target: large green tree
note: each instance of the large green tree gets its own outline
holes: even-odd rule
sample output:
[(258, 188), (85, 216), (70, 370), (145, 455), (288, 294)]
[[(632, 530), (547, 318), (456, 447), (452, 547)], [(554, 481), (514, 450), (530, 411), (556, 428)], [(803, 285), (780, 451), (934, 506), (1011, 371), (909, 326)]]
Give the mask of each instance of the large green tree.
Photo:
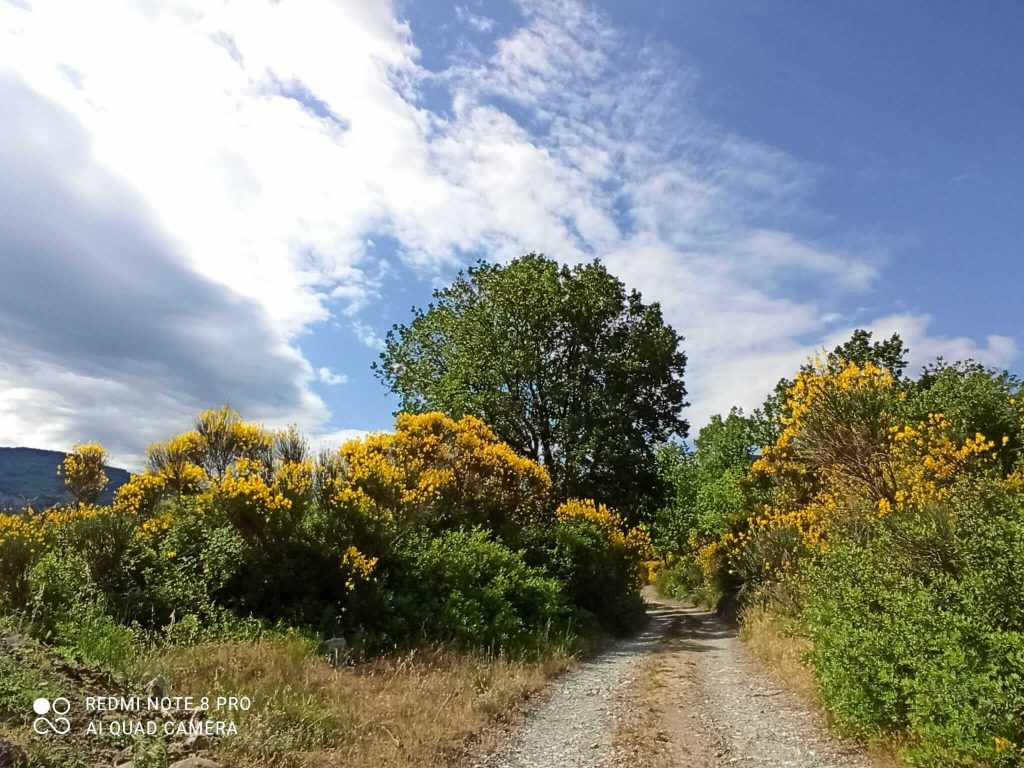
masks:
[(733, 408), (726, 418), (715, 414), (699, 432), (692, 450), (679, 443), (670, 443), (659, 447), (657, 455), (660, 476), (666, 488), (664, 504), (657, 512), (653, 532), (656, 546), (661, 550), (674, 553), (685, 551), (690, 533), (695, 530), (705, 536), (717, 537), (728, 531), (734, 517), (742, 511), (746, 502), (744, 479), (755, 456), (755, 425), (753, 419), (746, 417), (740, 409)]
[(686, 393), (683, 380), (686, 358), (680, 347), (682, 337), (664, 321), (659, 304), (646, 304), (596, 261), (570, 268), (533, 252), (502, 266), (483, 262), (459, 274), (451, 285), (436, 291), (426, 310), (415, 310), (412, 322), (391, 329), (375, 373), (400, 399), (403, 411), (441, 410), (455, 417), (473, 413), (488, 422), (505, 441), (527, 457), (545, 464), (561, 497), (593, 497), (636, 519), (651, 511), (659, 496), (653, 446), (673, 435), (686, 436), (688, 425), (681, 415)]

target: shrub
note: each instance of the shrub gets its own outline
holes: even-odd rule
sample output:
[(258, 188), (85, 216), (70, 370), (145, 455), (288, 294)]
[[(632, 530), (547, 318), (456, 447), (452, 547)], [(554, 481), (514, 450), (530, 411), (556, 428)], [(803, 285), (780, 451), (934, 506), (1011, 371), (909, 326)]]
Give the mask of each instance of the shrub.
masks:
[(222, 522), (204, 505), (188, 499), (163, 502), (156, 516), (143, 523), (137, 530), (134, 543), (137, 553), (138, 568), (133, 589), (129, 590), (125, 599), (119, 601), (116, 595), (111, 597), (126, 615), (148, 627), (160, 627), (177, 617), (193, 614), (208, 619), (214, 615), (216, 602), (227, 584), (244, 566), (245, 560), (243, 539), (237, 531)]
[(400, 576), (392, 582), (396, 609), (417, 635), (424, 639), (450, 641), (464, 648), (483, 648), (492, 652), (528, 650), (540, 646), (545, 638), (568, 635), (572, 624), (572, 613), (560, 584), (539, 568), (528, 566), (520, 553), (512, 551), (482, 530), (445, 532), (436, 538), (417, 537), (408, 543), (401, 553)]
[(652, 551), (649, 537), (643, 529), (626, 529), (621, 519), (607, 508), (592, 501), (572, 500), (563, 504), (556, 510), (555, 521), (542, 546), (548, 570), (566, 585), (567, 592), (574, 604), (594, 615), (605, 628), (616, 633), (624, 633), (636, 628), (644, 617), (644, 607), (639, 591), (647, 582), (646, 560), (650, 558)]
[(0, 586), (0, 608), (10, 612), (23, 608), (29, 599), (29, 588), (28, 577), (31, 568), (45, 550), (45, 542), (42, 531), (36, 520), (20, 515), (11, 515), (0, 513)]
[[(114, 647), (121, 622), (177, 643), (199, 642), (233, 619), (288, 623), (330, 635), (343, 634), (363, 651), (403, 646), (416, 639), (444, 640), (496, 650), (521, 649), (541, 641), (545, 632), (565, 633), (573, 613), (558, 581), (513, 550), (532, 530), (552, 530), (551, 482), (543, 466), (517, 455), (478, 418), (451, 419), (439, 413), (398, 416), (395, 432), (355, 440), (313, 462), (304, 439), (294, 427), (273, 433), (227, 409), (200, 413), (195, 428), (149, 447), (147, 470), (129, 479), (108, 507), (82, 502), (23, 517), (0, 516), (0, 609), (29, 612), (45, 635), (76, 637), (72, 623), (80, 622), (86, 647)], [(594, 528), (593, 558), (563, 556), (559, 574), (584, 564), (595, 573), (605, 564), (616, 569), (615, 589), (636, 591), (649, 548), (645, 534), (625, 530), (618, 519), (602, 509)], [(89, 444), (72, 455), (67, 472), (77, 478), (104, 456), (101, 446)]]
[(373, 435), (347, 442), (339, 451), (343, 461), (340, 492), (371, 500), (377, 518), (388, 523), (392, 537), (399, 537), (411, 531), (426, 529), (435, 531), (461, 527), (483, 526), (512, 541), (522, 528), (548, 518), (551, 482), (547, 472), (540, 464), (520, 456), (498, 438), (480, 419), (470, 416), (454, 420), (440, 413), (399, 414), (394, 433)]
[(921, 766), (1018, 765), (1024, 741), (1024, 610), (1018, 598), (1024, 585), (1024, 499), (994, 481), (959, 489), (946, 502), (921, 508), (908, 506), (885, 517), (868, 537), (845, 541), (830, 549), (811, 571), (804, 620), (815, 645), (813, 656), (824, 701), (849, 728), (863, 735), (903, 732), (911, 738), (907, 756)]
[(139, 521), (137, 516), (117, 507), (80, 504), (72, 507), (51, 509), (40, 516), (39, 523), (50, 551), (65, 551), (83, 559), (87, 563), (90, 580), (105, 594), (116, 595), (130, 589), (132, 546)]
[(89, 563), (81, 556), (70, 551), (59, 552), (55, 551), (44, 554), (28, 573), (29, 608), (35, 624), (44, 635), (53, 635), (58, 625), (72, 620), (80, 616), (96, 603), (98, 596), (90, 576)]
[(104, 471), (107, 455), (103, 447), (97, 443), (76, 444), (70, 453), (65, 456), (61, 468), (66, 488), (75, 502), (83, 504), (94, 504), (107, 484), (108, 478)]

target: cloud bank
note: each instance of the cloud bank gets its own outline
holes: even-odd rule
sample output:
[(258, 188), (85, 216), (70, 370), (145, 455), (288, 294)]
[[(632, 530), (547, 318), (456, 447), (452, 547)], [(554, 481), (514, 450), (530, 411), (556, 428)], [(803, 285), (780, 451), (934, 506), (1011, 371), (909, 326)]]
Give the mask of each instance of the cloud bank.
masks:
[[(461, 7), (455, 15), (468, 34), (444, 67), (425, 68), (414, 30), (389, 2), (112, 2), (101, 15), (82, 3), (0, 4), (0, 269), (0, 443), (62, 448), (78, 439), (99, 438), (126, 464), (136, 461), (145, 443), (178, 428), (200, 407), (226, 402), (271, 425), (291, 420), (328, 437), (347, 434), (312, 386), (343, 384), (347, 372), (309, 365), (297, 341), (333, 318), (369, 347), (380, 347), (380, 335), (362, 315), (368, 307), (387, 307), (393, 258), (429, 285), (478, 255), (504, 260), (533, 249), (570, 262), (599, 257), (648, 299), (662, 302), (669, 320), (687, 336), (693, 423), (737, 403), (750, 406), (817, 346), (845, 333), (851, 306), (881, 278), (885, 254), (857, 251), (801, 236), (816, 169), (791, 156), (708, 123), (691, 106), (698, 79), (662, 47), (631, 38), (590, 5), (570, 0), (523, 1), (511, 27)], [(858, 319), (858, 325), (903, 331), (914, 353), (968, 356), (1005, 366), (1017, 355), (1012, 339), (991, 335), (985, 342), (929, 336), (927, 315), (908, 313)], [(372, 241), (394, 242), (395, 254), (382, 256)]]

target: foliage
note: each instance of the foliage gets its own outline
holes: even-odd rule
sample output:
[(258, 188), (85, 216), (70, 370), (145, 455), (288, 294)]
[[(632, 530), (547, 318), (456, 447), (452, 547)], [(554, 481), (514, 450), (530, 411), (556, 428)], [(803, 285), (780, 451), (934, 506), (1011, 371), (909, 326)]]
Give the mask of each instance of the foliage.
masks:
[[(107, 659), (133, 633), (190, 643), (247, 618), (309, 628), (330, 636), (344, 634), (360, 652), (373, 652), (425, 641), (444, 641), (496, 651), (534, 652), (546, 642), (565, 642), (576, 615), (573, 599), (600, 616), (616, 614), (630, 599), (635, 607), (650, 547), (645, 531), (627, 528), (617, 515), (591, 501), (563, 505), (556, 514), (547, 469), (514, 451), (475, 416), (454, 420), (439, 413), (399, 414), (394, 432), (359, 438), (313, 460), (303, 437), (294, 427), (274, 433), (242, 420), (235, 412), (218, 408), (198, 415), (195, 428), (149, 447), (147, 468), (120, 488), (112, 505), (76, 503), (25, 515), (0, 515), (0, 610), (25, 616), (37, 634), (83, 655)], [(572, 555), (552, 544), (556, 557), (549, 561), (544, 544), (560, 540), (577, 516), (590, 539)], [(605, 567), (607, 591), (573, 569)]]
[(469, 415), (456, 421), (437, 412), (397, 416), (395, 433), (380, 433), (346, 443), (339, 451), (344, 468), (341, 475), (333, 480), (334, 502), (363, 509), (362, 515), (372, 517), (377, 535), (397, 539), (416, 529), (442, 530), (447, 528), (483, 526), (511, 539), (525, 526), (542, 522), (549, 513), (550, 480), (544, 467), (511, 451), (481, 420)]
[[(1024, 422), (1020, 382), (1014, 376), (973, 363), (934, 363), (914, 379), (904, 377), (906, 351), (898, 337), (872, 344), (870, 334), (858, 330), (848, 342), (804, 365), (791, 380), (784, 380), (747, 426), (751, 444), (761, 442), (756, 459), (735, 479), (729, 477), (738, 465), (720, 464), (701, 475), (702, 449), (666, 454), (667, 475), (687, 505), (661, 511), (655, 535), (668, 561), (659, 578), (660, 589), (719, 604), (739, 602), (753, 615), (783, 616), (788, 626), (804, 626), (814, 646), (811, 656), (822, 698), (840, 724), (861, 737), (895, 737), (905, 745), (905, 758), (920, 766), (1007, 766), (1024, 764), (1024, 615), (1019, 600), (1024, 570), (1024, 463), (1020, 457)], [(701, 524), (699, 499), (724, 487), (736, 489), (718, 528)]]
[(397, 612), (411, 625), (414, 635), (429, 640), (447, 640), (463, 647), (483, 647), (492, 651), (515, 651), (533, 648), (553, 636), (564, 637), (570, 630), (572, 613), (560, 583), (542, 569), (528, 566), (521, 553), (513, 552), (483, 530), (445, 532), (436, 538), (414, 537), (402, 548), (402, 575), (392, 582)]
[(645, 613), (638, 589), (648, 582), (645, 562), (653, 555), (649, 534), (642, 528), (628, 528), (620, 517), (606, 507), (589, 500), (568, 500), (555, 511), (555, 523), (542, 546), (547, 568), (563, 582), (574, 604), (593, 614), (606, 629), (620, 634), (636, 628)]
[(671, 444), (660, 447), (657, 455), (660, 479), (668, 489), (666, 502), (657, 512), (655, 528), (658, 549), (665, 553), (683, 551), (692, 532), (696, 531), (705, 536), (719, 536), (727, 531), (731, 522), (743, 509), (747, 496), (744, 477), (754, 459), (753, 442), (755, 436), (751, 419), (744, 416), (741, 410), (733, 409), (726, 418), (716, 415), (701, 429), (695, 441), (695, 450), (689, 451), (683, 446)]
[(865, 540), (848, 540), (830, 550), (812, 570), (804, 619), (814, 643), (813, 657), (825, 700), (846, 725), (860, 733), (877, 734), (903, 729), (913, 735), (907, 753), (917, 766), (1018, 765), (1024, 750), (1024, 612), (1018, 598), (1024, 585), (1024, 498), (998, 482), (989, 481), (973, 487), (960, 488), (941, 502), (924, 506), (910, 504), (885, 517)]
[(65, 485), (73, 501), (79, 504), (95, 504), (100, 494), (106, 487), (108, 478), (104, 470), (107, 458), (106, 450), (100, 444), (94, 443), (76, 444), (70, 453), (65, 456), (61, 469)]
[(487, 422), (504, 442), (549, 471), (558, 498), (589, 497), (622, 510), (635, 521), (658, 496), (652, 444), (688, 430), (680, 415), (686, 392), (682, 381), (686, 358), (679, 348), (681, 337), (664, 322), (658, 304), (646, 304), (597, 262), (568, 268), (537, 254), (529, 254), (504, 265), (480, 263), (437, 292), (427, 310), (416, 310), (410, 324), (393, 328), (375, 372), (401, 398), (402, 409), (409, 412), (442, 411), (454, 417), (474, 414)]

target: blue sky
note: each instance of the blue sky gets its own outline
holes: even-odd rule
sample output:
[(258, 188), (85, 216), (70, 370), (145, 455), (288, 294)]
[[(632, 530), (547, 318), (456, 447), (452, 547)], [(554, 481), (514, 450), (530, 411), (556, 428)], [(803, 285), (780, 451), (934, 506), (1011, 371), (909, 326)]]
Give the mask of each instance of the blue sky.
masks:
[(1024, 332), (1017, 307), (1024, 274), (1018, 251), (1024, 232), (1020, 13), (1011, 3), (860, 3), (522, 0), (518, 2), (225, 2), (113, 3), (101, 19), (84, 4), (0, 0), (0, 173), (7, 179), (0, 200), (0, 443), (63, 449), (78, 440), (101, 439), (123, 465), (136, 466), (146, 444), (185, 427), (196, 409), (227, 402), (271, 426), (296, 421), (325, 444), (389, 425), (395, 404), (368, 370), (385, 332), (460, 268), (479, 257), (504, 260), (534, 249), (571, 263), (599, 256), (631, 286), (663, 304), (667, 317), (687, 338), (693, 425), (734, 404), (754, 407), (775, 381), (821, 345), (835, 345), (856, 326), (903, 334), (918, 365), (940, 354), (1019, 369)]

